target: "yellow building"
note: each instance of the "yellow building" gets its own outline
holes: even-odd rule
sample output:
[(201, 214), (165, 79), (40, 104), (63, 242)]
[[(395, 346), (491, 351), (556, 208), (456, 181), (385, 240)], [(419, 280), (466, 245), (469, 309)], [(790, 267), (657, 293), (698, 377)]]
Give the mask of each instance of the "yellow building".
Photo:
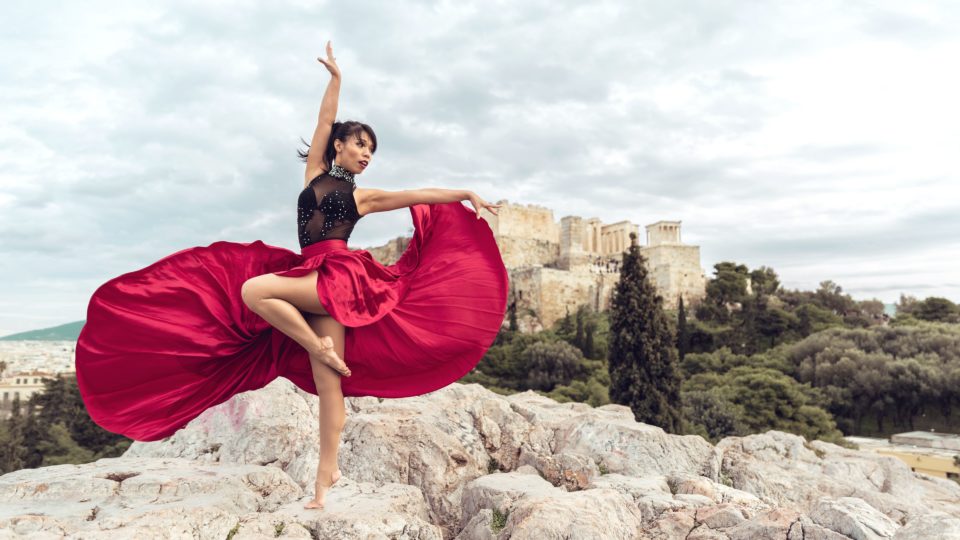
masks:
[(0, 405), (5, 410), (9, 410), (14, 400), (15, 396), (19, 396), (22, 407), (30, 397), (32, 395), (37, 392), (42, 392), (44, 388), (43, 380), (47, 378), (54, 378), (55, 374), (46, 372), (36, 371), (30, 371), (11, 374), (0, 378)]
[(895, 457), (905, 462), (914, 471), (941, 478), (960, 479), (960, 435), (919, 431), (891, 435), (890, 439), (846, 436), (845, 439), (858, 445), (861, 449)]

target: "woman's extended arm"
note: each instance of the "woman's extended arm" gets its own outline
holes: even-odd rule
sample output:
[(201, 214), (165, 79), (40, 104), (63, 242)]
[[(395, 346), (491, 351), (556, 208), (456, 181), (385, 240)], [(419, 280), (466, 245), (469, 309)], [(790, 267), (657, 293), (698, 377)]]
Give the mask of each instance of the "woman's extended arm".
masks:
[(323, 161), (323, 155), (326, 148), (337, 112), (341, 78), (339, 69), (333, 56), (332, 45), (328, 40), (326, 47), (327, 59), (316, 58), (329, 70), (331, 76), (322, 100), (317, 124), (308, 153), (305, 175), (305, 185), (319, 174), (327, 170), (329, 166)]
[(478, 220), (480, 217), (480, 209), (486, 209), (496, 215), (496, 209), (502, 205), (488, 203), (470, 190), (456, 190), (437, 188), (426, 188), (410, 190), (390, 191), (368, 188), (358, 188), (357, 191), (362, 193), (359, 198), (359, 210), (362, 215), (393, 210), (418, 204), (444, 203), (458, 201), (469, 200), (474, 207)]

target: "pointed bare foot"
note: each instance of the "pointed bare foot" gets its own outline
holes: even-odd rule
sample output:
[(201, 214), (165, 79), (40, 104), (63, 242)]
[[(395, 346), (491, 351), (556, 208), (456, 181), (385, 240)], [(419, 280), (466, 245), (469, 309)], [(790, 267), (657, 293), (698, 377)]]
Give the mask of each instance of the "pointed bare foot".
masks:
[(316, 360), (329, 366), (343, 375), (348, 377), (351, 376), (351, 371), (335, 351), (333, 339), (329, 336), (321, 336), (319, 339), (321, 350), (309, 354), (311, 361)]
[(341, 476), (340, 470), (336, 470), (329, 476), (330, 480), (328, 485), (322, 483), (322, 477), (328, 476), (319, 471), (318, 470), (317, 479), (315, 485), (315, 497), (304, 506), (305, 509), (324, 508), (324, 501), (326, 493), (339, 479)]

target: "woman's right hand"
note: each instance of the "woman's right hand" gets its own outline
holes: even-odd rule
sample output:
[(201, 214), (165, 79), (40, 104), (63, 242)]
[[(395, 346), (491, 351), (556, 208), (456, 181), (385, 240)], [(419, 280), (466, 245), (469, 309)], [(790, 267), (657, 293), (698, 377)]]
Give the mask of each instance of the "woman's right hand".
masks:
[(320, 57), (316, 59), (327, 68), (333, 78), (340, 78), (340, 71), (337, 65), (333, 54), (331, 42), (328, 40), (326, 47), (326, 52), (327, 58), (325, 60)]
[(497, 209), (502, 205), (498, 204), (492, 204), (485, 201), (475, 193), (470, 190), (467, 194), (467, 198), (474, 207), (477, 219), (481, 219), (481, 210), (485, 209), (495, 215), (499, 215)]

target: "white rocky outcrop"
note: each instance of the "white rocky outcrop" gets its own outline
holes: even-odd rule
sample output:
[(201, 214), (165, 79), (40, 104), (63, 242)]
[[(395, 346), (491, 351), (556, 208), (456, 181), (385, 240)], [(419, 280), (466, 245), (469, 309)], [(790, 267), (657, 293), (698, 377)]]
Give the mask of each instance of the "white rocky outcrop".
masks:
[(326, 510), (302, 509), (310, 498), (318, 457), (317, 431), (318, 399), (279, 378), (265, 388), (242, 394), (204, 413), (175, 435), (161, 441), (134, 444), (123, 456), (81, 465), (61, 465), (16, 471), (0, 477), (0, 538), (24, 536), (43, 538), (274, 538), (507, 539), (573, 538), (730, 539), (776, 538), (799, 539), (890, 538), (960, 539), (960, 484), (912, 472), (898, 459), (777, 432), (726, 438), (714, 446), (697, 436), (669, 435), (659, 428), (635, 422), (628, 407), (559, 403), (530, 391), (503, 397), (476, 385), (455, 384), (431, 394), (407, 399), (349, 398), (339, 462), (343, 477), (328, 495)]

